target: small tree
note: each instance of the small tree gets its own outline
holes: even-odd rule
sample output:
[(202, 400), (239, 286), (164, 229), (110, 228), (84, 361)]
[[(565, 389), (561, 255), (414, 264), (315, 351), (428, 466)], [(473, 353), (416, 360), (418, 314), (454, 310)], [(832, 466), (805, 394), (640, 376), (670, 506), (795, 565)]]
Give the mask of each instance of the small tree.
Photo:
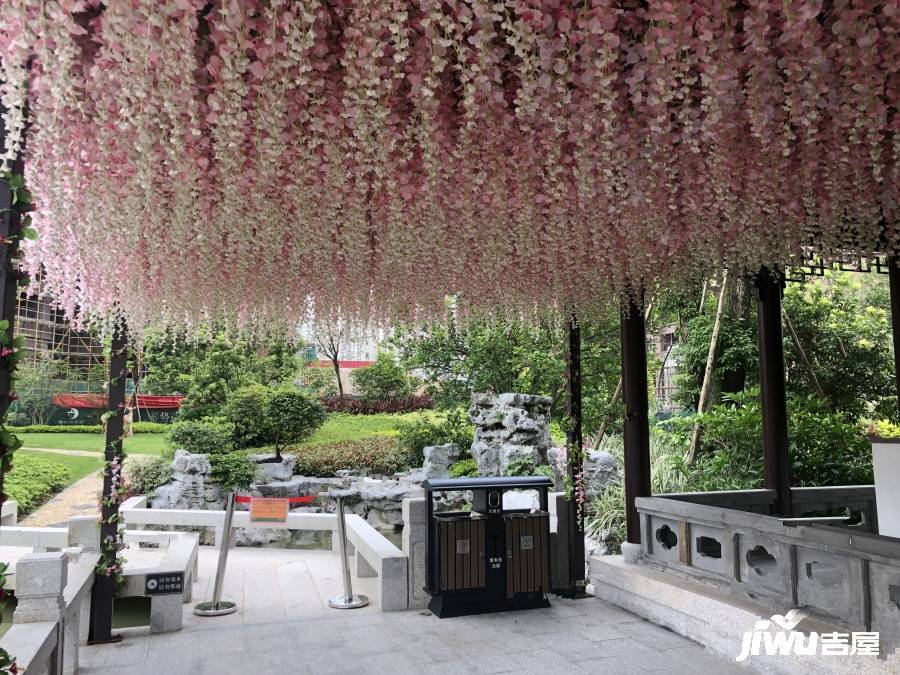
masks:
[(285, 389), (272, 391), (266, 405), (266, 410), (272, 442), (275, 446), (277, 462), (281, 460), (281, 451), (286, 445), (299, 442), (310, 435), (323, 424), (327, 416), (326, 411), (318, 401), (296, 390)]
[(257, 447), (271, 443), (274, 434), (268, 409), (268, 403), (273, 391), (269, 388), (258, 384), (254, 384), (239, 388), (229, 394), (223, 412), (225, 417), (233, 424), (234, 444), (237, 449)]
[(340, 320), (330, 321), (321, 321), (316, 325), (314, 342), (317, 350), (323, 354), (331, 361), (337, 382), (338, 393), (342, 398), (344, 394), (343, 385), (340, 375), (339, 356), (341, 346), (346, 340), (346, 329)]
[(352, 374), (354, 385), (364, 398), (370, 400), (379, 400), (403, 397), (409, 395), (412, 389), (410, 379), (404, 370), (388, 352), (380, 351), (374, 364), (365, 368), (357, 370)]

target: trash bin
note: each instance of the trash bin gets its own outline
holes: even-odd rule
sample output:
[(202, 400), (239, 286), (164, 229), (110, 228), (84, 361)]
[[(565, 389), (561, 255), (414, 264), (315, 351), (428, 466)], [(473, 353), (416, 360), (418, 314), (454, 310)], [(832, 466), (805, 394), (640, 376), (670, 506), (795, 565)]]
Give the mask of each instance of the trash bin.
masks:
[[(548, 600), (550, 574), (548, 492), (553, 483), (546, 476), (530, 477), (499, 477), (426, 480), (423, 484), (426, 494), (428, 530), (427, 548), (426, 591), (431, 597), (428, 608), (438, 617), (550, 606)], [(472, 511), (435, 512), (435, 497), (450, 491), (471, 492)], [(537, 490), (539, 497), (539, 508), (504, 508), (504, 493), (511, 490)]]

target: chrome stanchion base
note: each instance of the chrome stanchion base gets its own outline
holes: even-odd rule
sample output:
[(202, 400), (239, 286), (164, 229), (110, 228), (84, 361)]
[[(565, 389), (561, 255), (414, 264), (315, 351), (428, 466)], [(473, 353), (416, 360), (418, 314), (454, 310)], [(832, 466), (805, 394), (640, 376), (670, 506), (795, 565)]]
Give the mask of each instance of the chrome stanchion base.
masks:
[(237, 611), (237, 607), (236, 603), (228, 601), (221, 601), (217, 603), (211, 602), (201, 602), (194, 606), (194, 614), (201, 616), (220, 616), (230, 614)]
[(368, 596), (355, 594), (350, 597), (343, 595), (338, 595), (329, 599), (328, 603), (330, 607), (338, 609), (351, 609), (364, 607), (369, 604)]

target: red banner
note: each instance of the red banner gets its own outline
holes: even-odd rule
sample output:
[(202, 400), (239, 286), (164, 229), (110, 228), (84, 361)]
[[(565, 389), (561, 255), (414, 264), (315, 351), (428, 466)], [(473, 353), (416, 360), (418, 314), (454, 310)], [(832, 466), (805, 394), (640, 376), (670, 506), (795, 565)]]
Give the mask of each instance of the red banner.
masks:
[[(59, 393), (53, 395), (52, 400), (55, 405), (66, 408), (93, 409), (106, 409), (108, 403), (106, 394), (98, 393)], [(136, 399), (137, 407), (143, 409), (179, 409), (184, 395), (151, 395), (137, 394)], [(126, 399), (126, 403), (135, 404), (134, 399)]]

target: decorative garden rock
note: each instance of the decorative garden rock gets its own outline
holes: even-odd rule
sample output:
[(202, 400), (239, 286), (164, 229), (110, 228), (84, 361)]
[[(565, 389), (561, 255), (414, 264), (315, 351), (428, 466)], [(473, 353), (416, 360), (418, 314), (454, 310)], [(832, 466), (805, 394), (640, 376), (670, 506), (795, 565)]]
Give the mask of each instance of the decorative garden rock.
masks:
[[(584, 464), (585, 493), (588, 499), (598, 496), (603, 492), (610, 483), (618, 479), (621, 473), (615, 458), (607, 452), (598, 450), (591, 450), (586, 453)], [(553, 469), (554, 475), (555, 489), (561, 491), (565, 489), (566, 481), (565, 475), (559, 471), (565, 467), (565, 447), (551, 448), (548, 455), (550, 465)]]
[(549, 428), (551, 399), (547, 397), (517, 393), (504, 393), (499, 395), (483, 394), (474, 394), (468, 413), (470, 421), (475, 425), (475, 437), (470, 451), (478, 464), (479, 475), (487, 476), (505, 475), (510, 465), (518, 460), (530, 460), (536, 465), (547, 463), (547, 453), (552, 446)]
[(211, 481), (212, 470), (207, 456), (202, 454), (192, 454), (182, 450), (177, 450), (170, 468), (170, 481), (156, 489), (150, 504), (152, 508), (185, 509), (206, 510), (223, 508), (224, 500), (220, 487)]
[(449, 443), (447, 444), (432, 446), (427, 446), (423, 449), (424, 457), (423, 470), (422, 472), (423, 478), (449, 478), (449, 467), (458, 460), (461, 454), (461, 448), (456, 443)]
[(250, 456), (250, 460), (257, 463), (256, 483), (270, 483), (274, 481), (287, 481), (291, 480), (296, 462), (296, 458), (292, 455), (283, 455), (280, 462), (276, 461), (276, 454), (259, 454)]

